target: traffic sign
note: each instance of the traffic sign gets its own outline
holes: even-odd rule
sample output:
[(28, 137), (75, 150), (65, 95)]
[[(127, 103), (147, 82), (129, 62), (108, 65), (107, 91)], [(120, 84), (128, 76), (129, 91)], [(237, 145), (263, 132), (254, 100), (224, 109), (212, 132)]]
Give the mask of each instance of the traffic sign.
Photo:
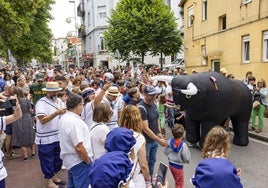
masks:
[(71, 57), (69, 57), (68, 60), (68, 62), (73, 62), (73, 58)]

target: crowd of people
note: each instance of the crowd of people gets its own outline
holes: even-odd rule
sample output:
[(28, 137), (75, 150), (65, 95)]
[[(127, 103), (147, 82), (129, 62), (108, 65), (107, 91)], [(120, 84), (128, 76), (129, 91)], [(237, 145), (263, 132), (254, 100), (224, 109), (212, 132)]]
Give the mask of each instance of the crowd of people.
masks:
[[(17, 97), (17, 107), (8, 106), (1, 109), (0, 116), (7, 119), (0, 124), (6, 129), (4, 134), (1, 130), (1, 144), (5, 140), (6, 159), (11, 159), (20, 157), (26, 161), (31, 157), (38, 155), (42, 171), (47, 182), (47, 187), (54, 188), (67, 186), (72, 187), (123, 187), (151, 187), (154, 177), (154, 169), (159, 145), (163, 146), (169, 162), (169, 167), (173, 175), (176, 187), (183, 187), (184, 183), (183, 167), (185, 163), (189, 163), (191, 156), (190, 151), (183, 138), (184, 134), (184, 112), (174, 104), (171, 84), (163, 81), (158, 81), (150, 79), (153, 75), (164, 74), (171, 76), (184, 75), (185, 71), (177, 69), (160, 73), (156, 66), (145, 71), (141, 65), (135, 70), (130, 67), (119, 67), (113, 70), (104, 71), (100, 68), (77, 69), (71, 68), (67, 71), (55, 68), (50, 65), (46, 68), (32, 69), (28, 68), (24, 70), (17, 67), (10, 69), (7, 65), (0, 73), (0, 87), (3, 98)], [(229, 150), (228, 140), (225, 131), (218, 127), (208, 134), (203, 150), (204, 164), (216, 163), (220, 166), (228, 163), (230, 170), (223, 173), (229, 174), (233, 178), (233, 182), (226, 182), (227, 187), (234, 182), (240, 184), (239, 176), (240, 170), (235, 168), (226, 158)], [(263, 128), (263, 113), (268, 104), (266, 100), (268, 90), (262, 78), (255, 86), (252, 73), (243, 80), (252, 92), (253, 101), (257, 100), (257, 93), (259, 93), (259, 107), (252, 110), (252, 125), (250, 130), (255, 130), (258, 134)], [(192, 180), (193, 185), (197, 187), (207, 187), (199, 185), (204, 180), (198, 175), (203, 172), (201, 161)], [(68, 172), (68, 181), (61, 180), (56, 176), (63, 166)], [(23, 157), (12, 151), (12, 146), (21, 147)], [(18, 119), (17, 110), (19, 103), (23, 116)], [(170, 129), (173, 135), (169, 140), (166, 135), (166, 129)], [(211, 137), (223, 138), (216, 141), (222, 144), (211, 143)], [(259, 117), (258, 127), (255, 126), (256, 113)], [(228, 76), (226, 69), (222, 69), (221, 74)], [(13, 115), (17, 116), (11, 122), (8, 118)], [(233, 79), (234, 75), (230, 75), (228, 79)], [(206, 160), (206, 158), (213, 158), (213, 160)]]

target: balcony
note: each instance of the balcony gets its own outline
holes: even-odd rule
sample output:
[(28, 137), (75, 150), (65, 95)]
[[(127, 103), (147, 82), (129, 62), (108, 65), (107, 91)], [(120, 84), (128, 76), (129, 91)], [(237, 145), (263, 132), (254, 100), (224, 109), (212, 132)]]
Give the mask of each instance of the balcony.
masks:
[(84, 38), (86, 35), (85, 25), (82, 24), (78, 30), (78, 37), (80, 38)]
[(85, 14), (84, 3), (83, 2), (79, 4), (77, 8), (77, 16), (79, 17), (83, 17)]

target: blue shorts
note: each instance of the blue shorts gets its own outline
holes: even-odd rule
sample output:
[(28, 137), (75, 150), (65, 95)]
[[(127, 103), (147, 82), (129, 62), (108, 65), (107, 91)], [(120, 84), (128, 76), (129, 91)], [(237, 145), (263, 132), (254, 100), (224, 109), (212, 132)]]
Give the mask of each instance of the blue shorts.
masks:
[(49, 179), (53, 177), (55, 173), (56, 173), (61, 170), (62, 162), (62, 161), (60, 158), (60, 147), (59, 142), (54, 142), (54, 143), (43, 145), (38, 145), (38, 154), (42, 171), (44, 175), (45, 179)]

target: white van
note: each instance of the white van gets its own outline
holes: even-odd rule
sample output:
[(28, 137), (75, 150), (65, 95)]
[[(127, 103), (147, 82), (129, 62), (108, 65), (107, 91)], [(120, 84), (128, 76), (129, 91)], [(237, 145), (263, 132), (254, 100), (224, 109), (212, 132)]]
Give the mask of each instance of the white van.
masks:
[(165, 66), (164, 68), (167, 70), (175, 70), (173, 69), (178, 68), (185, 69), (184, 58), (179, 58), (175, 59), (172, 63), (171, 61), (171, 64)]

